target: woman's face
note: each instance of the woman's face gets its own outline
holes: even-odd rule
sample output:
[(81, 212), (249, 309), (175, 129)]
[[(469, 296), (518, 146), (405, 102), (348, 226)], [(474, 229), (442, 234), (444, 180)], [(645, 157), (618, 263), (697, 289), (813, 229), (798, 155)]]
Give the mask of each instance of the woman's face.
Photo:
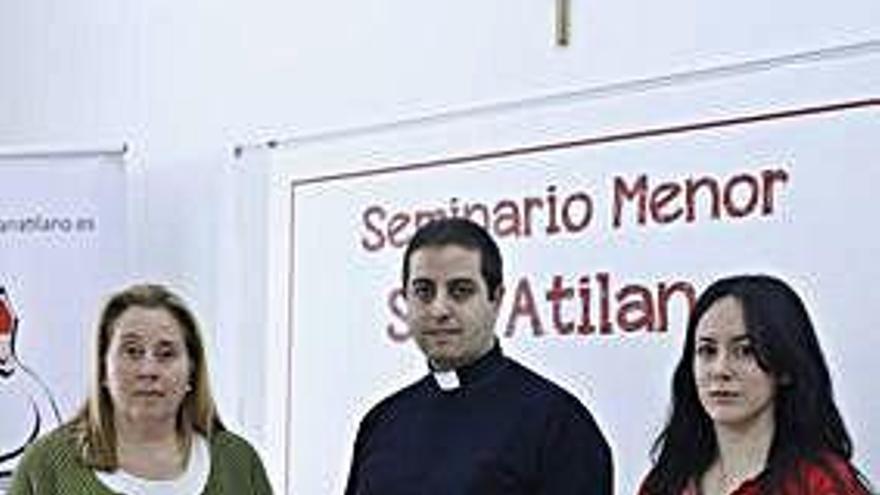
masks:
[(741, 302), (729, 296), (717, 300), (703, 315), (696, 326), (693, 369), (700, 401), (707, 414), (716, 424), (731, 427), (747, 427), (759, 419), (772, 418), (776, 387), (776, 379), (760, 367), (751, 341), (747, 331)]
[(182, 327), (167, 309), (132, 306), (124, 311), (114, 323), (111, 329), (112, 336), (105, 359), (105, 368), (106, 383), (117, 415), (121, 414), (130, 420), (175, 421), (180, 404), (188, 392), (192, 366), (184, 341)]

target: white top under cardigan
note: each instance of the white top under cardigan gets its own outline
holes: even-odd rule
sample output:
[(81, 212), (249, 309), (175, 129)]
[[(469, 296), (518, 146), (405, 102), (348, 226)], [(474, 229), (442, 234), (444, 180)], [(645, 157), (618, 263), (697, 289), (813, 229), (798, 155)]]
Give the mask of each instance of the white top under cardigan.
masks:
[(206, 439), (201, 435), (194, 433), (187, 465), (185, 470), (179, 477), (169, 480), (151, 480), (138, 477), (119, 469), (113, 472), (100, 471), (96, 470), (95, 473), (99, 480), (111, 490), (119, 494), (132, 495), (197, 495), (203, 492), (206, 485), (210, 471), (210, 453)]

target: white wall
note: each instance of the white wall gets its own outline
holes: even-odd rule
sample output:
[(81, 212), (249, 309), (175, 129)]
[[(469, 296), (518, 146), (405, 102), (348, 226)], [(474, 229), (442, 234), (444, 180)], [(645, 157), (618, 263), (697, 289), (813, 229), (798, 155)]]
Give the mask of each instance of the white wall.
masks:
[(0, 145), (131, 143), (134, 277), (170, 280), (192, 299), (212, 334), (215, 379), (225, 415), (261, 445), (265, 441), (261, 427), (267, 406), (261, 402), (263, 377), (240, 370), (254, 370), (263, 356), (262, 341), (244, 336), (236, 271), (226, 257), (237, 252), (238, 240), (232, 229), (234, 212), (230, 150), (235, 144), (365, 125), (787, 54), (880, 39), (880, 4), (874, 0), (701, 2), (573, 1), (572, 45), (564, 50), (553, 45), (553, 0), (507, 0), (423, 2), (408, 0), (309, 1), (299, 0), (208, 1), (8, 0), (0, 3)]

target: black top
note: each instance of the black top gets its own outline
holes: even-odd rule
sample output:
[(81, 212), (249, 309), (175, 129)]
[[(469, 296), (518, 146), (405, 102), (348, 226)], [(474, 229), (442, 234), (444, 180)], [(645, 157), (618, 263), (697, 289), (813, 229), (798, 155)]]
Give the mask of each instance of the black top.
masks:
[(588, 410), (570, 393), (505, 356), (497, 346), (475, 363), (456, 370), (461, 386), (453, 390), (442, 390), (431, 374), (382, 401), (365, 416), (358, 431), (346, 495), (575, 495), (611, 495), (613, 482), (611, 451)]

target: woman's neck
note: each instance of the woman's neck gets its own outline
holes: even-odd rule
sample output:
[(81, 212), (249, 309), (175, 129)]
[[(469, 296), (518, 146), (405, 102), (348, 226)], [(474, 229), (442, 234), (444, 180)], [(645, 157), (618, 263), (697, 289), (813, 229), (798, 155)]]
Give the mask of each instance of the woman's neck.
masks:
[(164, 480), (176, 478), (185, 470), (187, 455), (185, 447), (189, 442), (182, 442), (173, 421), (154, 422), (141, 420), (135, 422), (123, 417), (116, 417), (116, 448), (119, 467), (129, 474), (150, 480)]
[(718, 456), (703, 477), (703, 491), (704, 495), (719, 494), (728, 494), (747, 481), (756, 477), (765, 469), (775, 429), (772, 407), (759, 416), (744, 424), (732, 425), (715, 424), (715, 432), (718, 448)]
[(117, 441), (122, 441), (134, 444), (151, 444), (164, 442), (177, 437), (176, 421), (174, 417), (156, 419), (139, 417), (137, 418), (132, 418), (122, 414), (116, 414), (114, 420), (117, 436)]

